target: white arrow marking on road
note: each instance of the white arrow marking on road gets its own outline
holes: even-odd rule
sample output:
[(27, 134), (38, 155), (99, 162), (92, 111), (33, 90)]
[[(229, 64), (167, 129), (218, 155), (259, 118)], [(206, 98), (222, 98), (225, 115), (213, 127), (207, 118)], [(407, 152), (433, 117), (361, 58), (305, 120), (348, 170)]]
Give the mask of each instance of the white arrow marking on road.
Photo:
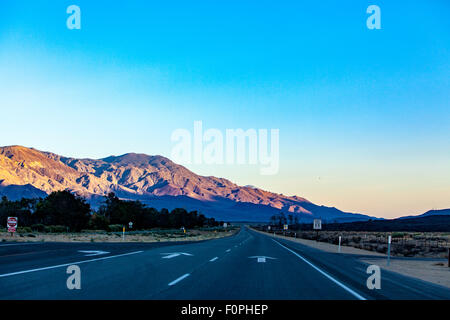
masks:
[(253, 256), (248, 258), (253, 259), (255, 259), (253, 258), (257, 259), (257, 262), (260, 263), (265, 263), (266, 261), (266, 259), (276, 260), (276, 258), (264, 256)]
[(78, 252), (82, 253), (86, 253), (85, 257), (86, 256), (94, 256), (107, 254), (110, 252), (102, 251), (98, 250), (98, 251), (93, 250), (89, 250), (83, 251), (85, 250), (79, 250)]
[(180, 252), (176, 252), (172, 253), (160, 253), (167, 256), (161, 257), (164, 259), (169, 259), (182, 255), (188, 256), (192, 256), (192, 254)]

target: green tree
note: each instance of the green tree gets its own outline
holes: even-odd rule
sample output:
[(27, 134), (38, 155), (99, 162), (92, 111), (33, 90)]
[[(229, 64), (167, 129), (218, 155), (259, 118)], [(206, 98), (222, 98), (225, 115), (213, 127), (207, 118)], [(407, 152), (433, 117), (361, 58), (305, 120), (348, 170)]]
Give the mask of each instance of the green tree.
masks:
[(90, 213), (91, 212), (90, 205), (83, 199), (74, 195), (68, 191), (58, 191), (52, 193), (45, 199), (38, 203), (33, 219), (35, 223), (47, 225), (63, 225), (68, 227), (72, 231), (80, 231), (83, 229), (87, 228), (91, 216)]

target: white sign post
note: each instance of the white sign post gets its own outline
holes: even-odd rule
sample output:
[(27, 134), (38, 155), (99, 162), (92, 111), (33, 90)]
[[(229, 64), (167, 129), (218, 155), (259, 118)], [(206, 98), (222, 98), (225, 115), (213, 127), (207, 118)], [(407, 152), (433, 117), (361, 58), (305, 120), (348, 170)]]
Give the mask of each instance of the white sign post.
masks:
[(7, 218), (7, 222), (8, 232), (12, 233), (11, 234), (12, 237), (16, 230), (18, 223), (18, 218), (16, 217), (9, 217)]
[(388, 250), (387, 265), (388, 267), (390, 264), (390, 259), (391, 245), (391, 241), (392, 239), (390, 234), (388, 237)]

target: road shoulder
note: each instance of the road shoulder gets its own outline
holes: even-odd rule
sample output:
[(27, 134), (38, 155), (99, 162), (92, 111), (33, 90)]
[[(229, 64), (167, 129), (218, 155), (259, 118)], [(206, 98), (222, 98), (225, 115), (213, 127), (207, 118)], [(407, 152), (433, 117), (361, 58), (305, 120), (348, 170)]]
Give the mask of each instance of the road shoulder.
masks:
[[(449, 288), (450, 288), (450, 268), (448, 267), (443, 259), (409, 258), (392, 258), (389, 267), (385, 260), (379, 260), (387, 255), (376, 252), (351, 247), (341, 246), (341, 253), (350, 255), (361, 256), (359, 260), (365, 263), (379, 265), (381, 269), (429, 282)], [(338, 253), (338, 246), (333, 244), (322, 242), (318, 242), (311, 240), (287, 237), (279, 235), (275, 235), (250, 228), (252, 230), (276, 239), (282, 239), (298, 243), (316, 249), (327, 252), (334, 253)], [(374, 258), (367, 257), (372, 255)]]

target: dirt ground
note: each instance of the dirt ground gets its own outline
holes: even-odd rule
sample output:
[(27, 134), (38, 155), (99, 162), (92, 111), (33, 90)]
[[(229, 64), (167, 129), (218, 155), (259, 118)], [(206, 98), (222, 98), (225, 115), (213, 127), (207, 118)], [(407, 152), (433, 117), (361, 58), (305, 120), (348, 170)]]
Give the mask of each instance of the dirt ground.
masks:
[(235, 233), (235, 230), (223, 231), (210, 231), (190, 230), (186, 234), (168, 233), (163, 232), (159, 233), (152, 232), (139, 234), (125, 234), (125, 239), (123, 239), (121, 234), (113, 233), (37, 233), (37, 232), (22, 234), (16, 234), (12, 238), (10, 233), (0, 232), (0, 243), (15, 242), (148, 242), (171, 241), (196, 241), (219, 238), (230, 236)]

